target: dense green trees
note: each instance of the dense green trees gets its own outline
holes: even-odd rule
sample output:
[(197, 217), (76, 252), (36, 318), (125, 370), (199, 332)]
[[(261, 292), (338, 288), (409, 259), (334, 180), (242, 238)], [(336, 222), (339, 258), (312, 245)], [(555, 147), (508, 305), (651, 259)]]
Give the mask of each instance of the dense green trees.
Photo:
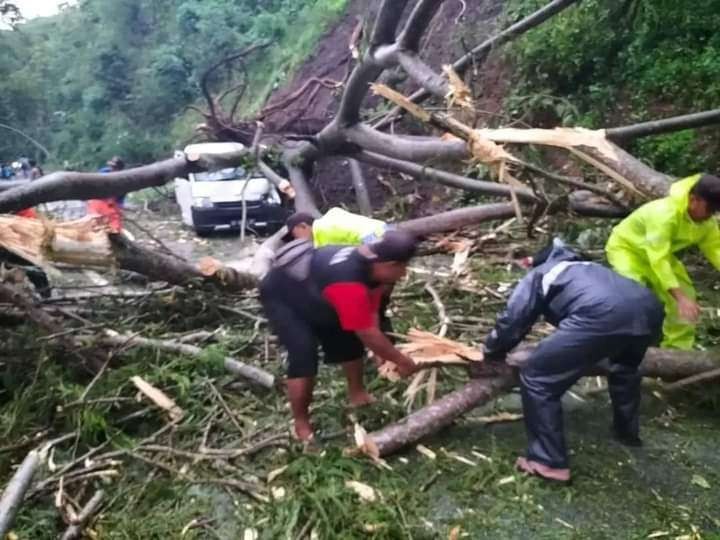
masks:
[[(248, 62), (249, 85), (241, 109), (249, 114), (258, 109), (271, 91), (292, 74), (294, 68), (306, 58), (329, 23), (342, 13), (348, 0), (83, 0), (56, 16), (19, 25), (17, 31), (0, 31), (0, 122), (22, 130), (51, 149), (53, 163), (92, 169), (117, 152), (133, 163), (161, 158), (189, 139), (200, 117), (185, 108), (200, 99), (199, 80), (206, 68), (223, 56), (263, 40), (274, 43)], [(715, 107), (720, 103), (720, 0), (698, 0), (692, 4), (670, 0), (587, 0), (522, 38), (510, 49), (517, 81), (508, 100), (508, 109), (517, 115), (530, 111), (535, 113), (535, 120), (600, 127)], [(704, 132), (685, 132), (639, 141), (634, 149), (658, 168), (678, 175), (693, 169), (717, 167), (720, 137)], [(33, 149), (24, 138), (0, 127), (0, 159), (32, 154)], [(507, 3), (507, 18), (514, 19), (544, 4), (548, 0), (513, 0)], [(238, 73), (220, 71), (213, 82), (215, 89), (223, 87)], [(0, 0), (0, 15), (7, 23), (15, 14), (7, 0)]]
[[(274, 41), (266, 56), (248, 63), (250, 86), (243, 108), (257, 107), (277, 83), (284, 79), (307, 54), (326, 28), (343, 10), (347, 0), (85, 0), (55, 16), (19, 25), (15, 31), (0, 30), (0, 122), (20, 129), (49, 147), (55, 165), (66, 163), (71, 167), (94, 168), (112, 154), (123, 154), (130, 163), (163, 158), (190, 137), (198, 117), (185, 108), (199, 99), (198, 81), (207, 67), (224, 55), (265, 39)], [(0, 159), (33, 154), (33, 149), (23, 138), (0, 128)], [(215, 84), (223, 85), (236, 74), (223, 72)]]
[[(528, 107), (541, 116), (555, 116), (569, 124), (581, 124), (590, 127), (603, 127), (715, 108), (720, 105), (720, 35), (717, 31), (720, 21), (720, 0), (697, 0), (693, 2), (679, 2), (675, 0), (586, 0), (534, 32), (528, 33), (512, 47), (511, 53), (520, 83), (513, 100), (518, 109)], [(632, 150), (661, 170), (680, 175), (700, 169), (715, 169), (719, 163), (720, 138), (715, 129), (699, 132), (688, 131), (639, 141)], [(513, 17), (547, 3), (543, 0), (512, 0), (509, 10)]]

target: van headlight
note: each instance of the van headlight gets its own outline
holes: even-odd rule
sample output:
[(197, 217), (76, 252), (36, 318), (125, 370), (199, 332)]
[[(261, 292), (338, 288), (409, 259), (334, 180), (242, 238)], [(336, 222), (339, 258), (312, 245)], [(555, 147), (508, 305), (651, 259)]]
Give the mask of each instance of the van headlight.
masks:
[(195, 207), (204, 208), (208, 208), (213, 207), (213, 203), (209, 197), (193, 197), (192, 201), (192, 205)]

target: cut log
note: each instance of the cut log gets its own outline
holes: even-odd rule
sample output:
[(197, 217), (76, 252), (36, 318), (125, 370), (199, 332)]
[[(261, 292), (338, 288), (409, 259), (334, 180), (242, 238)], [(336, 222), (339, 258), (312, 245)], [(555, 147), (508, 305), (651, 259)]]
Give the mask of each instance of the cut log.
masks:
[[(424, 437), (434, 433), (449, 425), (458, 417), (506, 392), (517, 383), (516, 377), (510, 373), (489, 378), (472, 380), (462, 387), (399, 421), (367, 435), (371, 443), (377, 447), (380, 456), (388, 455), (420, 440)], [(677, 380), (717, 369), (720, 364), (720, 357), (716, 351), (699, 352), (651, 348), (647, 353), (640, 367), (640, 371), (644, 376), (660, 378), (664, 380)], [(525, 347), (508, 356), (508, 364), (520, 368), (526, 361), (534, 347)], [(589, 375), (607, 374), (599, 364)]]
[(489, 401), (508, 391), (517, 383), (513, 375), (509, 375), (493, 378), (472, 380), (464, 386), (429, 405), (411, 414), (402, 420), (392, 424), (380, 430), (367, 435), (378, 448), (380, 456), (389, 455), (436, 432), (449, 425), (458, 417), (464, 414), (481, 404)]

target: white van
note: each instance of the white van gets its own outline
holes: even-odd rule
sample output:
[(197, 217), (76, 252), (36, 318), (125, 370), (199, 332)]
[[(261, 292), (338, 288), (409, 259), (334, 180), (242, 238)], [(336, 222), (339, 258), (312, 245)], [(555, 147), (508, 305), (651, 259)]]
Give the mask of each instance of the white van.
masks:
[[(246, 229), (256, 232), (273, 233), (283, 225), (288, 213), (275, 186), (262, 176), (251, 176), (243, 167), (235, 167), (210, 172), (190, 173), (187, 178), (175, 178), (175, 193), (177, 202), (180, 207), (183, 223), (193, 228), (199, 236), (209, 235), (217, 227), (239, 229), (242, 223), (243, 199), (246, 207)], [(184, 154), (220, 154), (239, 151), (245, 148), (241, 143), (229, 142), (192, 144), (185, 148)]]

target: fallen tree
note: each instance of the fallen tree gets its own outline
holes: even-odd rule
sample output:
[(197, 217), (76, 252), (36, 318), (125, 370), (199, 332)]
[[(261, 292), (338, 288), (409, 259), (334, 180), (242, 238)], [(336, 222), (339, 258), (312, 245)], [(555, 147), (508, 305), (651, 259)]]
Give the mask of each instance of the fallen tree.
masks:
[[(556, 212), (564, 208), (556, 201), (566, 198), (569, 208), (584, 215), (621, 216), (631, 205), (666, 194), (671, 178), (645, 165), (615, 143), (630, 138), (715, 123), (720, 117), (714, 110), (694, 116), (605, 130), (566, 128), (551, 130), (507, 128), (477, 129), (462, 123), (446, 111), (429, 113), (416, 104), (427, 94), (447, 99), (448, 109), (474, 111), (472, 95), (461, 77), (464, 69), (480, 61), (493, 47), (523, 33), (574, 4), (577, 0), (554, 0), (537, 12), (469, 51), (453, 65), (438, 73), (421, 58), (420, 42), (443, 2), (434, 0), (384, 0), (380, 2), (367, 49), (354, 66), (344, 86), (336, 115), (316, 135), (280, 138), (278, 146), (294, 192), (296, 209), (320, 214), (310, 183), (317, 164), (329, 158), (342, 157), (392, 169), (420, 178), (508, 201), (452, 210), (398, 223), (419, 234), (450, 231), (486, 221), (522, 216), (525, 211)], [(51, 241), (32, 244), (49, 260), (73, 259), (74, 263), (123, 268), (144, 274), (153, 279), (184, 285), (201, 281), (238, 291), (253, 288), (266, 269), (282, 233), (274, 236), (260, 249), (253, 274), (242, 274), (215, 263), (198, 265), (140, 247), (120, 235), (99, 235), (97, 249), (85, 249), (84, 239), (63, 243), (59, 232), (52, 229)], [(105, 175), (63, 172), (0, 193), (0, 212), (14, 211), (52, 200), (110, 197), (162, 183), (193, 171), (235, 166), (250, 158), (262, 169), (257, 129), (251, 149), (224, 156), (183, 156), (142, 167)], [(400, 428), (391, 427), (372, 435), (381, 448), (398, 448), (441, 427), (470, 408), (488, 400), (515, 384), (511, 374), (471, 383), (417, 413)], [(401, 69), (423, 92), (407, 98), (395, 92), (394, 102), (429, 125), (427, 135), (388, 134), (367, 122), (362, 109), (373, 83), (388, 69)], [(539, 145), (565, 149), (570, 157), (595, 170), (591, 178), (567, 178), (526, 161), (513, 152), (517, 145)], [(669, 353), (651, 352), (644, 365), (650, 375), (672, 379), (693, 375), (697, 364)], [(467, 161), (485, 164), (496, 177), (477, 178), (441, 169), (443, 165)], [(228, 120), (217, 124), (226, 138), (234, 136), (248, 145), (251, 132), (228, 129), (237, 109), (234, 104)], [(368, 200), (361, 173), (355, 168), (355, 189), (361, 207), (368, 211)], [(596, 178), (612, 183), (612, 190), (602, 188)], [(37, 237), (46, 237), (47, 227)], [(204, 128), (214, 130), (211, 121)], [(277, 141), (279, 134), (267, 134)], [(354, 183), (347, 181), (348, 193)]]
[[(405, 418), (382, 429), (368, 434), (367, 448), (376, 448), (379, 456), (384, 456), (402, 449), (452, 424), (457, 418), (473, 409), (490, 401), (505, 393), (518, 384), (517, 373), (510, 369), (496, 376), (472, 380), (459, 389), (446, 395), (433, 403), (416, 411)], [(667, 381), (674, 381), (717, 370), (720, 365), (720, 356), (715, 352), (693, 352), (650, 348), (640, 367), (640, 372), (647, 377), (657, 378)], [(525, 348), (508, 356), (508, 364), (518, 368), (522, 366), (528, 357), (531, 348)], [(587, 375), (601, 375), (608, 372), (599, 367), (591, 371)]]

